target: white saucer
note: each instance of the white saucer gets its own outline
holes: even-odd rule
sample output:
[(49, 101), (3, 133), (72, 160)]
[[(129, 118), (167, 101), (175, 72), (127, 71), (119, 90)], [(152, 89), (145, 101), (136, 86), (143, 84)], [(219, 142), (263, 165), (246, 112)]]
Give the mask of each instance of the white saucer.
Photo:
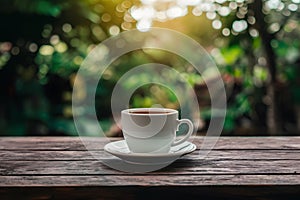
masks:
[(174, 162), (174, 161), (182, 156), (192, 152), (196, 150), (196, 145), (190, 142), (185, 142), (179, 145), (172, 147), (169, 153), (158, 153), (154, 154), (144, 153), (134, 153), (130, 152), (130, 151), (125, 140), (121, 140), (121, 141), (112, 142), (105, 145), (104, 148), (105, 151), (121, 159), (126, 162), (135, 164), (148, 165), (154, 165)]

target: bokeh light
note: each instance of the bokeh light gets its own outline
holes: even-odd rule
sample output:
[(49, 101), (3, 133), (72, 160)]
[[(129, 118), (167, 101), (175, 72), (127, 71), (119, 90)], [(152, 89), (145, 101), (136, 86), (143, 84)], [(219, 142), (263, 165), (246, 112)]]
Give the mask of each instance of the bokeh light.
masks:
[[(105, 1), (99, 0), (53, 1), (47, 6), (36, 7), (28, 1), (27, 7), (22, 0), (6, 1), (10, 6), (4, 8), (1, 14), (9, 20), (2, 25), (0, 47), (0, 76), (3, 72), (1, 85), (2, 99), (11, 98), (11, 102), (18, 101), (20, 108), (26, 107), (30, 98), (37, 98), (36, 102), (41, 102), (46, 107), (34, 109), (38, 115), (32, 117), (48, 125), (51, 117), (56, 120), (60, 127), (56, 131), (60, 132), (62, 127), (57, 115), (63, 119), (71, 117), (68, 94), (72, 88), (71, 80), (86, 56), (90, 52), (100, 43), (109, 37), (118, 35), (124, 31), (135, 29), (142, 31), (147, 31), (152, 27), (161, 27), (178, 31), (187, 35), (203, 45), (211, 54), (218, 65), (228, 89), (230, 109), (226, 127), (232, 131), (235, 125), (259, 116), (258, 114), (254, 117), (253, 113), (264, 113), (270, 107), (264, 102), (271, 102), (266, 89), (271, 77), (269, 68), (275, 66), (277, 74), (275, 78), (281, 87), (292, 86), (284, 91), (289, 91), (288, 98), (294, 100), (281, 107), (290, 106), (287, 110), (292, 111), (295, 102), (300, 102), (300, 88), (298, 78), (299, 72), (298, 68), (300, 59), (299, 46), (299, 12), (300, 0), (268, 0), (258, 1), (237, 0), (233, 1), (225, 0), (127, 0)], [(158, 61), (171, 66), (179, 70), (201, 94), (205, 94), (204, 85), (200, 80), (201, 76), (196, 75), (189, 64), (176, 57), (165, 52), (155, 52), (146, 50), (125, 56), (120, 60), (116, 61), (105, 73), (101, 83), (105, 86), (97, 91), (102, 101), (97, 108), (101, 107), (108, 122), (109, 114), (107, 100), (111, 88), (119, 77), (133, 66), (145, 63)], [(137, 98), (132, 100), (137, 105), (148, 105), (155, 100), (142, 89), (137, 92)], [(13, 120), (4, 120), (0, 119), (0, 130), (5, 130), (11, 125), (4, 125)], [(147, 88), (160, 94), (167, 95), (165, 90), (154, 87)], [(297, 127), (295, 118), (287, 123), (284, 128)], [(115, 47), (123, 49), (126, 41), (118, 41)], [(0, 116), (12, 116), (15, 111), (7, 114), (0, 108)], [(267, 123), (261, 118), (257, 121), (267, 127)], [(204, 118), (209, 116), (209, 111), (203, 111)], [(96, 68), (92, 67), (87, 73), (94, 73)], [(50, 0), (35, 0), (39, 2), (50, 2)], [(105, 54), (105, 48), (98, 53)], [(297, 116), (297, 112), (293, 112), (291, 116)], [(31, 116), (22, 111), (25, 117)], [(2, 102), (8, 109), (14, 110)], [(22, 97), (19, 101), (15, 96)], [(165, 105), (172, 106), (167, 101)], [(51, 121), (51, 127), (56, 123)], [(28, 125), (22, 124), (23, 129)], [(26, 95), (28, 99), (21, 99)], [(264, 47), (269, 43), (268, 49)], [(273, 55), (272, 59), (267, 57)]]
[(39, 51), (41, 55), (48, 56), (53, 54), (54, 50), (54, 48), (52, 46), (48, 45), (44, 45), (40, 47)]

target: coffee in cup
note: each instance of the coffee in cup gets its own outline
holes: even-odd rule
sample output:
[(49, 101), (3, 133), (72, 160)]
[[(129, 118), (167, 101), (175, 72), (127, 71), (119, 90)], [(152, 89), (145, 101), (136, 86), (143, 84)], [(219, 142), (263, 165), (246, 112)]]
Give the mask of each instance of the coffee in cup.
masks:
[[(161, 108), (135, 108), (131, 109), (126, 109), (121, 112), (121, 122), (123, 134), (130, 151), (134, 153), (168, 153), (171, 147), (178, 145), (186, 141), (191, 135), (193, 131), (193, 125), (191, 121), (187, 119), (178, 119), (178, 111), (173, 109)], [(176, 141), (176, 133), (178, 128), (182, 124), (188, 124), (188, 131), (184, 137)]]

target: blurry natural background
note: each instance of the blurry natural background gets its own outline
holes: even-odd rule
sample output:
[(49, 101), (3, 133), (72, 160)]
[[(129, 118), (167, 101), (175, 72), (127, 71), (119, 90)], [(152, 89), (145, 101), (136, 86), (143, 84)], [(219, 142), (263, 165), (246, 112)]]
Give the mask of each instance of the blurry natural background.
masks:
[[(200, 43), (211, 55), (219, 67), (226, 87), (228, 102), (228, 109), (224, 127), (223, 135), (300, 135), (300, 43), (300, 0), (240, 0), (234, 1), (216, 0), (67, 0), (0, 0), (0, 135), (77, 135), (72, 118), (72, 87), (76, 72), (89, 52), (102, 41), (123, 31), (134, 29), (146, 31), (151, 27), (165, 27), (186, 34)], [(133, 67), (145, 63), (153, 62), (166, 64), (173, 67), (182, 73), (194, 88), (198, 96), (202, 120), (199, 133), (204, 133), (209, 123), (210, 115), (209, 107), (210, 101), (207, 89), (201, 78), (185, 60), (169, 53), (161, 51), (139, 51), (126, 55), (112, 65), (105, 73), (99, 84), (96, 96), (99, 122), (108, 135), (120, 134), (112, 119), (110, 108), (110, 95), (115, 84), (124, 73)], [(148, 85), (137, 90), (131, 100), (131, 107), (148, 107), (155, 103), (159, 103), (167, 107), (179, 109), (175, 94), (167, 89), (154, 85)]]

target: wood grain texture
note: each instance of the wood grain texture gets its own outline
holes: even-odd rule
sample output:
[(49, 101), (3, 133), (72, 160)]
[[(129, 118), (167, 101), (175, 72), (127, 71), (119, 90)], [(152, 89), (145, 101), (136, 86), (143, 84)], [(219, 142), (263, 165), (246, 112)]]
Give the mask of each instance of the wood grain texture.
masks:
[[(77, 137), (0, 137), (0, 150), (62, 150), (66, 151), (71, 150), (86, 150), (84, 144), (89, 145), (90, 149), (88, 150), (102, 150), (105, 144), (109, 143), (111, 141), (115, 141), (123, 138), (111, 138), (89, 137), (85, 137), (81, 138)], [(214, 148), (216, 150), (221, 149), (219, 150), (250, 149), (268, 149), (266, 150), (275, 149), (300, 149), (300, 137), (221, 137), (218, 141)], [(197, 148), (200, 148), (203, 141), (203, 137), (194, 137), (190, 140), (197, 145)]]
[[(178, 160), (166, 168), (154, 173), (157, 174), (168, 174), (172, 175), (187, 174), (187, 175), (194, 174), (276, 174), (280, 175), (289, 174), (296, 174), (300, 173), (300, 160), (287, 161), (283, 160), (266, 161), (262, 160), (255, 161), (243, 160), (194, 160), (186, 158)], [(116, 171), (105, 166), (102, 162), (97, 160), (98, 161), (51, 161), (53, 162), (45, 161), (1, 161), (0, 166), (0, 174), (3, 175), (82, 175), (86, 174), (97, 175), (124, 174), (124, 172)]]
[[(102, 150), (93, 151), (92, 154), (88, 151), (66, 151), (58, 150), (54, 151), (42, 150), (38, 151), (22, 150), (16, 150), (12, 151), (8, 150), (0, 150), (0, 160), (3, 161), (59, 161), (68, 160), (72, 161), (81, 160), (98, 160), (92, 155), (97, 154), (103, 158), (110, 158), (111, 156), (107, 154)], [(207, 155), (205, 159), (211, 159), (234, 160), (300, 160), (300, 150), (263, 150), (265, 151), (257, 150), (213, 150)], [(183, 158), (198, 159), (199, 155), (199, 151), (196, 151)]]
[(66, 186), (70, 187), (91, 186), (179, 186), (221, 186), (241, 186), (258, 185), (256, 184), (268, 186), (274, 185), (281, 186), (291, 186), (299, 185), (300, 174), (279, 176), (275, 174), (273, 175), (246, 175), (242, 174), (230, 175), (190, 175), (179, 175), (175, 177), (168, 175), (170, 174), (162, 175), (158, 174), (144, 175), (120, 174), (112, 174), (108, 176), (94, 175), (43, 175), (25, 176), (27, 175), (13, 176), (6, 175), (1, 177), (0, 187), (35, 187), (48, 186), (54, 183), (56, 187), (62, 187)]
[(144, 174), (130, 174), (114, 170), (104, 165), (102, 161), (94, 157), (86, 148), (85, 144), (102, 159), (117, 159), (102, 150), (104, 145), (110, 141), (120, 140), (122, 138), (114, 138), (110, 139), (104, 138), (52, 137), (1, 137), (0, 142), (0, 199), (86, 199), (113, 199), (117, 198), (140, 199), (152, 199), (172, 197), (176, 199), (180, 198), (235, 199), (299, 199), (300, 191), (300, 137), (226, 137), (220, 138), (214, 148), (205, 159), (199, 159), (200, 146), (204, 138), (200, 137), (193, 138), (193, 142), (198, 146), (196, 151), (179, 159), (170, 165), (158, 171)]

